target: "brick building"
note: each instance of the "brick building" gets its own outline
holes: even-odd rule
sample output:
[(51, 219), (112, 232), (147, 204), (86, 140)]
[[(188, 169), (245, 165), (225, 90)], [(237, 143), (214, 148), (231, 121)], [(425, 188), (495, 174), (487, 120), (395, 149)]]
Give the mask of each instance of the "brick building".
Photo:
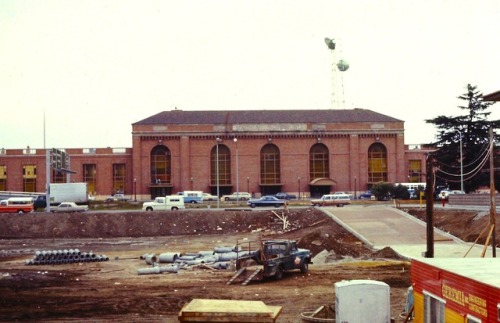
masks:
[[(77, 173), (64, 174), (51, 171), (51, 182), (87, 182), (91, 194), (106, 196), (119, 191), (140, 199), (148, 199), (185, 190), (199, 190), (212, 193), (227, 194), (238, 190), (262, 195), (284, 191), (306, 196), (316, 196), (333, 191), (361, 192), (380, 181), (396, 183), (401, 182), (420, 182), (424, 180), (425, 155), (427, 151), (404, 144), (404, 121), (364, 109), (340, 110), (264, 110), (242, 111), (185, 111), (175, 110), (162, 112), (132, 124), (133, 148), (64, 149), (70, 157), (70, 169)], [(47, 154), (44, 149), (26, 149), (0, 150), (0, 190), (44, 192), (45, 188)]]

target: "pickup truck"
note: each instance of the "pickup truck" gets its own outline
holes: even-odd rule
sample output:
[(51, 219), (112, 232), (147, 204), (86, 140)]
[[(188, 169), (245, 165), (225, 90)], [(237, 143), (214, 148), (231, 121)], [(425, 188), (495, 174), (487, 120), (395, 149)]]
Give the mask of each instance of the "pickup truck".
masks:
[(172, 195), (170, 196), (160, 197), (156, 197), (154, 201), (150, 202), (144, 202), (142, 206), (142, 211), (152, 211), (171, 210), (173, 211), (185, 208), (184, 200), (183, 196), (177, 195)]
[(20, 214), (25, 213), (29, 213), (34, 212), (33, 198), (30, 198), (13, 197), (6, 200), (0, 200), (0, 213), (18, 213)]
[[(298, 248), (296, 240), (278, 239), (274, 240), (267, 240), (260, 243), (261, 246), (259, 250), (249, 252), (246, 256), (239, 257), (236, 263), (236, 269), (238, 270), (227, 283), (228, 285), (239, 278), (246, 279), (242, 284), (245, 285), (252, 280), (258, 280), (269, 277), (273, 277), (277, 280), (282, 279), (285, 272), (297, 269), (302, 273), (307, 273), (309, 264), (312, 264), (312, 253), (307, 249)], [(244, 267), (250, 261), (257, 264), (257, 266)], [(245, 275), (249, 268), (253, 273), (249, 276)]]

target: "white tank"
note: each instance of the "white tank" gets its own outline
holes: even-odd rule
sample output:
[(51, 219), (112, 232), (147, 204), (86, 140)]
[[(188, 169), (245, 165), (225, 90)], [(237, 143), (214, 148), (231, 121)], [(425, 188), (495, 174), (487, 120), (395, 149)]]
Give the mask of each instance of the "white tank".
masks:
[(391, 316), (390, 313), (390, 286), (383, 282), (370, 280), (345, 280), (334, 284), (336, 301), (335, 302), (336, 322), (341, 323), (390, 323)]

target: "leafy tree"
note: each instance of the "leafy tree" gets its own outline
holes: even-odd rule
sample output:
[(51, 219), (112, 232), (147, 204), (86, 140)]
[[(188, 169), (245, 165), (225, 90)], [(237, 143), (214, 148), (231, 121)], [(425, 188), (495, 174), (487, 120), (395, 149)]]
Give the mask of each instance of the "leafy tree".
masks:
[[(427, 123), (433, 124), (438, 128), (437, 141), (430, 144), (437, 149), (433, 157), (437, 160), (436, 184), (447, 185), (452, 189), (460, 189), (461, 185), (460, 156), (460, 139), (462, 139), (462, 147), (464, 183), (464, 190), (468, 192), (476, 190), (480, 186), (489, 184), (489, 174), (483, 170), (489, 167), (489, 160), (486, 154), (490, 146), (489, 129), (495, 129), (500, 127), (500, 120), (489, 121), (488, 117), (491, 113), (486, 111), (492, 103), (483, 101), (482, 95), (475, 86), (468, 84), (466, 93), (457, 97), (465, 102), (464, 106), (457, 106), (467, 114), (456, 116), (447, 116), (441, 115), (433, 119), (426, 120)], [(499, 140), (499, 136), (495, 135), (494, 139)]]
[(375, 196), (377, 200), (383, 200), (388, 198), (393, 189), (394, 185), (390, 183), (384, 182), (381, 182), (374, 184), (371, 189), (374, 196)]
[(407, 187), (400, 184), (396, 185), (398, 186), (393, 186), (391, 190), (391, 194), (395, 197), (393, 198), (402, 199), (408, 199), (410, 198), (410, 194)]

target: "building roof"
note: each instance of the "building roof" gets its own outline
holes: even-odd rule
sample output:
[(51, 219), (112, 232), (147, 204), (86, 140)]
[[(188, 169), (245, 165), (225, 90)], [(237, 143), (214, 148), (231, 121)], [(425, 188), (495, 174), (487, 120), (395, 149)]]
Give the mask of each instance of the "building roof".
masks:
[(483, 100), (486, 101), (500, 101), (500, 91), (498, 91), (485, 95), (483, 95)]
[(500, 277), (498, 274), (500, 266), (500, 258), (420, 258), (415, 260), (429, 265), (455, 274), (479, 282), (498, 288), (500, 287)]
[(362, 109), (355, 109), (321, 110), (317, 109), (315, 110), (242, 110), (220, 111), (186, 111), (180, 110), (164, 111), (137, 122), (132, 125), (176, 124), (240, 124), (249, 123), (253, 124), (258, 123), (346, 123), (369, 122), (404, 122), (402, 121), (370, 110)]

